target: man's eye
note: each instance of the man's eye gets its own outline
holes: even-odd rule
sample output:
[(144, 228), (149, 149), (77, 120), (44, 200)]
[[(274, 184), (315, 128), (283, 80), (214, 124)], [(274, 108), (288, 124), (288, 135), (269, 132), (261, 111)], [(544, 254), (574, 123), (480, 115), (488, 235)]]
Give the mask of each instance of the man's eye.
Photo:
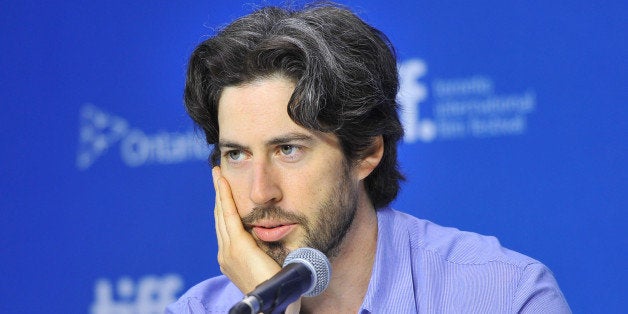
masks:
[(291, 155), (297, 152), (298, 147), (291, 145), (282, 145), (280, 148), (282, 154), (287, 155)]
[(226, 154), (227, 158), (233, 161), (238, 161), (243, 159), (244, 157), (244, 155), (242, 151), (234, 150), (232, 151), (228, 151)]

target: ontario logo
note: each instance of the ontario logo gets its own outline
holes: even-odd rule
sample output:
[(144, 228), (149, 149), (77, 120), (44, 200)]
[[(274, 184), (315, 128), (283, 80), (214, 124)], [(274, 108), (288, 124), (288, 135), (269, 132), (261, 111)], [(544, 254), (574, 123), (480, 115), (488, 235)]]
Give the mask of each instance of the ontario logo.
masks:
[(109, 151), (117, 151), (123, 163), (129, 167), (137, 167), (149, 164), (173, 164), (191, 161), (206, 160), (209, 151), (192, 129), (188, 132), (160, 132), (153, 134), (149, 134), (138, 128), (133, 128), (126, 119), (109, 113), (91, 104), (87, 103), (82, 106), (79, 114), (80, 118), (78, 146), (75, 166), (80, 170), (86, 170), (93, 166), (96, 161)]

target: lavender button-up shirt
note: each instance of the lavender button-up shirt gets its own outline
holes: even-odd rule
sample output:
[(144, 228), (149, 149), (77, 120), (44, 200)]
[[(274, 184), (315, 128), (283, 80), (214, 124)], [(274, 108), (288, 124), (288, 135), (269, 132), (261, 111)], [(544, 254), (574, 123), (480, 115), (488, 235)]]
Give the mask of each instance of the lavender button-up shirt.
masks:
[[(359, 313), (572, 313), (550, 270), (539, 262), (526, 256), (502, 247), (496, 238), (440, 226), (388, 208), (378, 210), (378, 239), (376, 256), (370, 283)], [(166, 309), (166, 313), (227, 313), (232, 306), (243, 298), (243, 294), (223, 275), (202, 282), (192, 288)]]

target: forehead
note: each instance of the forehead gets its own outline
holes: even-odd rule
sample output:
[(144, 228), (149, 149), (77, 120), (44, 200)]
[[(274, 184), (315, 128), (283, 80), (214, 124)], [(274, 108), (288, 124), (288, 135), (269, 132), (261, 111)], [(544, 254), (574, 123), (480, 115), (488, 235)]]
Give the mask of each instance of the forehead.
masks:
[(272, 76), (243, 84), (224, 88), (221, 94), (218, 105), (218, 119), (221, 139), (237, 140), (241, 138), (261, 137), (264, 135), (273, 136), (283, 132), (312, 132), (296, 124), (289, 116), (287, 110), (288, 103), (296, 86), (292, 81), (281, 76)]
[(259, 79), (241, 84), (228, 86), (223, 89), (218, 102), (218, 114), (220, 118), (222, 113), (229, 114), (233, 113), (242, 114), (247, 114), (254, 110), (260, 110), (260, 113), (282, 109), (287, 112), (287, 105), (295, 87), (294, 83), (280, 76), (274, 76), (267, 78)]
[(334, 133), (324, 133), (307, 129), (294, 122), (288, 114), (287, 107), (295, 87), (294, 82), (281, 76), (274, 76), (239, 85), (226, 87), (223, 91), (219, 100), (218, 110), (219, 136), (219, 142), (229, 142), (248, 147), (259, 145), (265, 145), (275, 142), (279, 139), (296, 138), (309, 138), (314, 141), (309, 143), (315, 146), (320, 144), (324, 147), (328, 147), (336, 150), (340, 148), (339, 140)]

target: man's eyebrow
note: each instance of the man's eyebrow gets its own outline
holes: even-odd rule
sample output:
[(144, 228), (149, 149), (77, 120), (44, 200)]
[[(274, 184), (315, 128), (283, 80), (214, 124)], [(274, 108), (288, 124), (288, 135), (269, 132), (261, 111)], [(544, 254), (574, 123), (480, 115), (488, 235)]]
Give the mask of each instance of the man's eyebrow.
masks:
[(226, 140), (228, 141), (220, 141), (218, 142), (218, 146), (220, 149), (227, 148), (239, 150), (246, 150), (247, 148), (246, 146), (238, 144), (238, 143), (230, 141)]
[[(266, 141), (265, 146), (272, 146), (285, 144), (293, 142), (313, 142), (313, 137), (307, 134), (295, 132), (292, 132), (287, 134), (276, 137)], [(218, 147), (221, 149), (230, 148), (228, 149), (242, 150), (246, 150), (250, 149), (246, 146), (230, 140), (222, 140), (218, 142)]]
[(311, 142), (313, 141), (313, 137), (307, 134), (300, 133), (296, 132), (292, 132), (278, 137), (273, 138), (265, 143), (270, 146), (275, 145), (279, 145), (297, 141), (300, 142)]

